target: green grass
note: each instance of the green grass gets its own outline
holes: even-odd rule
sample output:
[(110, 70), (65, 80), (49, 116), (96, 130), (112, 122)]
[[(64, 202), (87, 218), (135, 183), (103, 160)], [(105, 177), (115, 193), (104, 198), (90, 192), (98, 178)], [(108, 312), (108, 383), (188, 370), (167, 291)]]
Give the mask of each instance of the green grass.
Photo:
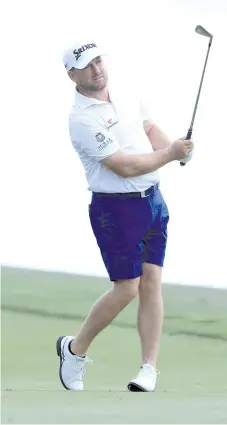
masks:
[(79, 393), (65, 391), (61, 385), (58, 376), (58, 358), (55, 352), (55, 341), (59, 335), (74, 334), (77, 330), (92, 304), (101, 293), (108, 288), (109, 282), (103, 279), (44, 272), (2, 268), (2, 423), (38, 423), (42, 424), (65, 423), (220, 423), (227, 423), (227, 291), (211, 289), (163, 285), (163, 292), (165, 308), (165, 320), (158, 365), (161, 373), (158, 379), (157, 390), (153, 393), (130, 393), (126, 391), (127, 382), (140, 368), (140, 351), (138, 338), (135, 327), (136, 319), (136, 300), (92, 343), (89, 355), (94, 361), (94, 365), (88, 365), (85, 380), (86, 391)]

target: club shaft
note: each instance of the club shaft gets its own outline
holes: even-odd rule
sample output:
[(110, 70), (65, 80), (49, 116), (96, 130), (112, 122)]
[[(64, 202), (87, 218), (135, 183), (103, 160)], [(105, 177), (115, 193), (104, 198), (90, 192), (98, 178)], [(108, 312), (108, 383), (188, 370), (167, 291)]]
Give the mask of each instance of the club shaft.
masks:
[[(191, 122), (186, 138), (186, 140), (190, 140), (192, 135), (194, 122), (198, 105), (199, 100), (202, 86), (206, 68), (209, 54), (211, 45), (212, 43), (212, 37), (209, 42), (208, 48), (207, 52), (204, 66), (201, 79), (199, 88), (195, 104)], [(180, 162), (181, 167), (182, 166), (187, 165), (183, 162)]]
[(197, 96), (195, 105), (191, 122), (189, 129), (190, 130), (192, 131), (194, 122), (197, 109), (200, 96), (202, 86), (204, 78), (206, 68), (209, 54), (211, 45), (211, 40), (209, 43), (207, 52), (204, 66), (202, 76), (200, 83), (200, 84)]

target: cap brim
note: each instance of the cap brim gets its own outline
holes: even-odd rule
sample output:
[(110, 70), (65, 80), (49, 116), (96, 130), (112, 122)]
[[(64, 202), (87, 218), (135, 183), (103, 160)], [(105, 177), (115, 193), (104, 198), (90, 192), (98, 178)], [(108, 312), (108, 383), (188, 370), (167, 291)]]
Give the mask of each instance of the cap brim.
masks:
[(80, 64), (76, 64), (73, 66), (77, 69), (84, 69), (91, 61), (97, 57), (102, 56), (106, 56), (107, 54), (102, 51), (98, 49), (91, 49), (85, 53), (87, 54), (85, 56), (84, 54), (84, 59), (80, 60), (79, 63)]

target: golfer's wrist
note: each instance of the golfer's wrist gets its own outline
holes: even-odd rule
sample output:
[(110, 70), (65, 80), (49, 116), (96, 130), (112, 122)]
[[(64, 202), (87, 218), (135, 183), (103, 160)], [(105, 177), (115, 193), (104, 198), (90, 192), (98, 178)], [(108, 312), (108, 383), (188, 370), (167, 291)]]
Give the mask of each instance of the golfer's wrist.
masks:
[(170, 162), (174, 161), (175, 158), (173, 156), (172, 147), (171, 146), (167, 148), (168, 155), (169, 159), (169, 163)]

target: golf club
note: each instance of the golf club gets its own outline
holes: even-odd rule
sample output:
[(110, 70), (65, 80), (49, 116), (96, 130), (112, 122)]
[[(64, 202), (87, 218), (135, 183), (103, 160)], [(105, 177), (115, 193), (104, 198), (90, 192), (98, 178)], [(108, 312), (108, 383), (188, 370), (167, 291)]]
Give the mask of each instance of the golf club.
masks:
[[(196, 100), (194, 109), (191, 123), (185, 140), (190, 140), (192, 135), (193, 127), (194, 122), (198, 104), (201, 90), (205, 72), (206, 67), (212, 41), (213, 37), (209, 32), (205, 30), (202, 26), (198, 25), (195, 29), (195, 32), (199, 34), (209, 38), (209, 41), (207, 53), (204, 66), (200, 84)], [(187, 164), (181, 161), (179, 165), (183, 166)]]

